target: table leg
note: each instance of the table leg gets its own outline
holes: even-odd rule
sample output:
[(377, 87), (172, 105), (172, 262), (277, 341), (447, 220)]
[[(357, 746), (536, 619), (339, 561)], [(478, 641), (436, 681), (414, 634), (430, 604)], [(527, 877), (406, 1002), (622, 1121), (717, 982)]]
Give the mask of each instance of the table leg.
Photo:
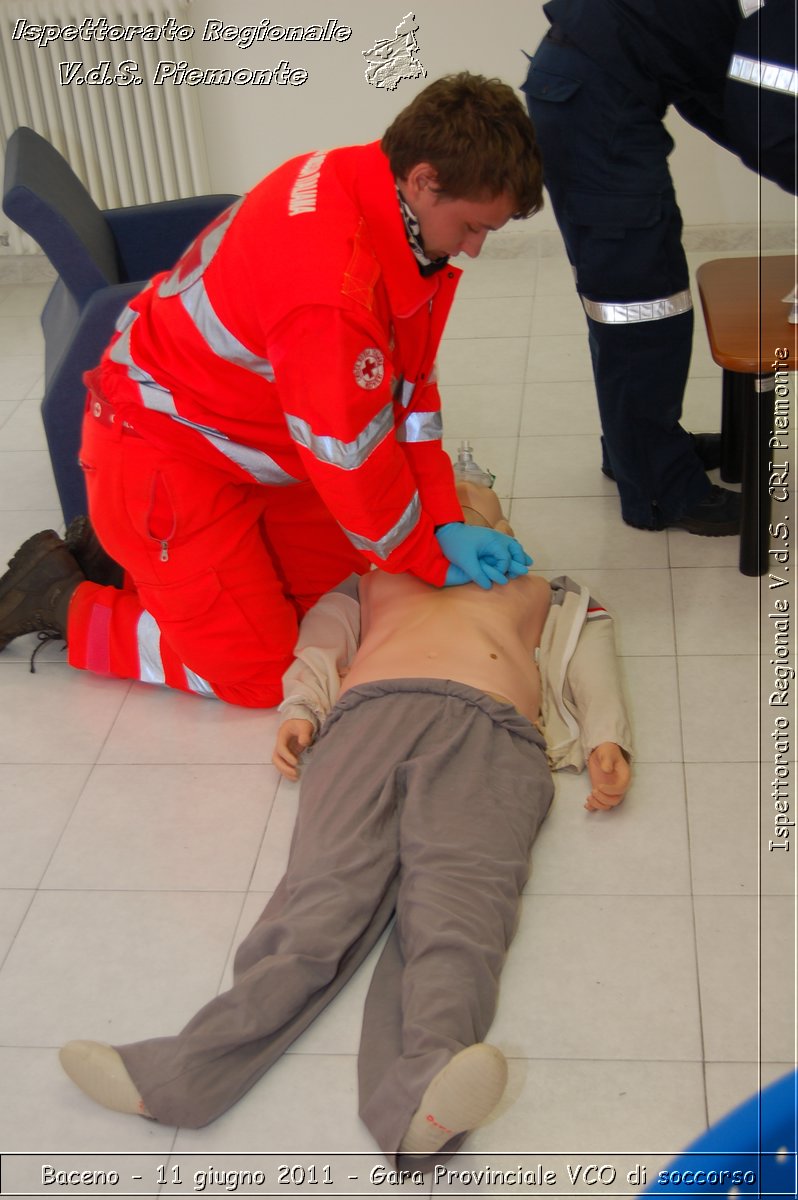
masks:
[(770, 473), (770, 455), (769, 440), (773, 427), (775, 392), (775, 381), (772, 375), (760, 376), (737, 376), (745, 382), (747, 398), (744, 408), (742, 426), (743, 443), (740, 550), (740, 572), (749, 576), (758, 576), (766, 573), (768, 566), (770, 503), (769, 485)]

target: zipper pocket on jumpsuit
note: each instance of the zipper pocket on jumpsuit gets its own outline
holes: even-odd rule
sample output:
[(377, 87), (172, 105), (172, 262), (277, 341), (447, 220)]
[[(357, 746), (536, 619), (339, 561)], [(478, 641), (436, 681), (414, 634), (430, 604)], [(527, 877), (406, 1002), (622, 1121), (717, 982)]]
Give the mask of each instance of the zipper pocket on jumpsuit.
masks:
[[(175, 535), (177, 523), (176, 513), (167, 486), (160, 472), (156, 472), (152, 479), (149, 504), (146, 521), (148, 536), (160, 544), (160, 560), (163, 564), (169, 561), (169, 542)], [(164, 528), (167, 521), (171, 521), (167, 533)]]

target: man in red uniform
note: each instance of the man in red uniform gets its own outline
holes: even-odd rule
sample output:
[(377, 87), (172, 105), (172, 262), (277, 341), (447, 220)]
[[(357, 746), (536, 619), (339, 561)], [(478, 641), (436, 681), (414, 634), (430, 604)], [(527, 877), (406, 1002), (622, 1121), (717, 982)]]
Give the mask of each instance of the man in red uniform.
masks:
[(102, 673), (164, 684), (252, 707), (277, 704), (303, 612), (340, 579), (373, 563), (390, 572), (409, 572), (433, 585), (503, 582), (525, 571), (530, 560), (513, 538), (465, 526), (441, 438), (440, 400), (434, 380), (434, 360), (459, 275), (448, 259), (462, 252), (476, 257), (488, 232), (537, 210), (541, 203), (541, 170), (532, 125), (511, 87), (465, 73), (435, 81), (398, 115), (380, 143), (312, 152), (279, 167), (203, 232), (172, 271), (156, 277), (127, 307), (99, 367), (91, 374), (81, 453), (93, 526), (102, 546), (127, 572), (124, 589), (105, 587), (103, 575), (77, 560), (51, 530), (37, 535), (20, 548), (0, 586), (0, 648), (25, 631), (51, 629), (67, 636), (70, 664)]

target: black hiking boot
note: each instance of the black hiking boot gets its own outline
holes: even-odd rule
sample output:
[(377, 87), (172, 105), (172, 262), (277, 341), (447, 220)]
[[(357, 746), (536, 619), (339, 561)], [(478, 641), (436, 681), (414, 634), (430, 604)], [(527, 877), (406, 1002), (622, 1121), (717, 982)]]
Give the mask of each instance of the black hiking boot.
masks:
[(66, 529), (64, 540), (66, 546), (74, 557), (87, 580), (104, 586), (123, 587), (124, 570), (102, 547), (87, 516), (78, 516), (71, 521)]
[(53, 530), (36, 533), (24, 543), (10, 561), (8, 570), (0, 580), (0, 652), (12, 641), (23, 634), (38, 632), (57, 635), (66, 639), (67, 617), (69, 602), (75, 589), (85, 578), (77, 563), (63, 542)]

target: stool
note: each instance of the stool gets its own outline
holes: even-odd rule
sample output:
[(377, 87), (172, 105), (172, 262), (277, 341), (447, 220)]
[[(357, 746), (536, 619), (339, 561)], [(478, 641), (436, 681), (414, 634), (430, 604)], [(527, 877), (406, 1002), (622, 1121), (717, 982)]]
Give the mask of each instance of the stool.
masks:
[[(768, 571), (769, 532), (771, 499), (792, 495), (792, 482), (779, 466), (786, 461), (786, 448), (795, 428), (795, 414), (790, 411), (790, 385), (786, 374), (798, 368), (798, 326), (787, 321), (792, 307), (782, 299), (796, 286), (796, 260), (794, 255), (716, 259), (699, 266), (697, 280), (712, 357), (723, 369), (721, 440), (721, 478), (727, 482), (742, 482), (741, 507), (740, 572), (748, 576), (762, 575)], [(773, 422), (777, 409), (788, 419), (781, 437)]]

